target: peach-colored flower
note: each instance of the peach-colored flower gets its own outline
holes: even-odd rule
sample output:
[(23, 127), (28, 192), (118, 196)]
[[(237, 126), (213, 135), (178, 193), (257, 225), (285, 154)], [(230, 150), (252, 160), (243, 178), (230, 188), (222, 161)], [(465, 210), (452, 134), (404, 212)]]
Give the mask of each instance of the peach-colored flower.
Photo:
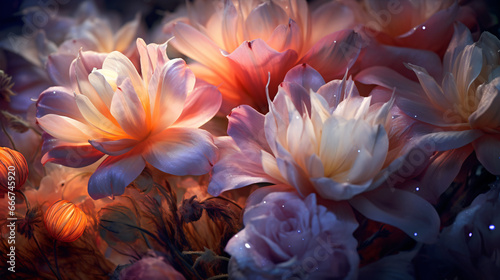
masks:
[(72, 242), (77, 240), (84, 232), (87, 225), (87, 217), (85, 213), (73, 203), (64, 200), (60, 200), (51, 205), (51, 207), (45, 212), (44, 219), (44, 224), (50, 236), (59, 241), (66, 242)]
[[(371, 104), (371, 97), (360, 97), (353, 81), (335, 80), (325, 84), (319, 73), (306, 65), (300, 65), (290, 70), (282, 83), (274, 100), (269, 103), (270, 112), (264, 116), (245, 105), (234, 109), (229, 118), (228, 133), (234, 141), (226, 138), (221, 139), (221, 159), (214, 167), (212, 180), (209, 186), (209, 192), (215, 196), (226, 190), (242, 187), (255, 183), (264, 182), (293, 186), (304, 198), (311, 193), (316, 193), (324, 199), (336, 201), (347, 201), (360, 212), (370, 218), (397, 226), (417, 239), (429, 241), (436, 237), (438, 229), (438, 217), (431, 205), (415, 195), (395, 188), (379, 188), (395, 171), (399, 169), (411, 147), (397, 130), (393, 129), (391, 111), (393, 99), (386, 103)], [(402, 211), (415, 219), (410, 223), (401, 218)], [(401, 204), (388, 201), (399, 200)], [(431, 226), (425, 229), (427, 221)], [(225, 176), (228, 171), (233, 176)]]
[[(305, 62), (316, 68), (328, 80), (341, 77), (352, 64), (360, 51), (355, 42), (360, 38), (350, 29), (355, 23), (350, 5), (335, 1), (327, 2), (311, 11), (305, 0), (257, 1), (234, 0), (230, 1), (213, 0), (211, 1), (195, 1), (188, 5), (186, 15), (165, 25), (164, 31), (173, 35), (172, 45), (182, 53), (199, 63), (192, 69), (198, 77), (214, 85), (219, 85), (224, 100), (221, 110), (225, 114), (237, 105), (247, 104), (263, 112), (268, 111), (265, 91), (269, 72), (271, 77), (269, 88), (272, 97), (276, 93), (277, 87), (288, 70), (299, 63)], [(349, 46), (353, 51), (345, 51)]]
[(60, 87), (52, 87), (43, 92), (38, 101), (38, 123), (49, 135), (45, 135), (42, 162), (50, 161), (73, 167), (78, 167), (90, 164), (107, 155), (105, 159), (89, 180), (89, 194), (95, 199), (111, 195), (121, 195), (125, 187), (139, 175), (147, 162), (164, 172), (176, 175), (200, 175), (208, 172), (217, 156), (217, 150), (209, 133), (198, 128), (214, 116), (220, 107), (221, 99), (220, 94), (214, 86), (203, 84), (195, 85), (195, 77), (182, 59), (169, 60), (166, 54), (166, 45), (147, 44), (141, 39), (137, 39), (137, 47), (140, 54), (141, 76), (127, 57), (118, 52), (102, 55), (90, 52), (81, 52), (79, 57), (72, 63), (70, 74), (75, 85), (73, 94), (68, 89)]
[(6, 147), (0, 147), (0, 197), (3, 197), (8, 191), (12, 192), (17, 189), (21, 188), (25, 182), (28, 176), (28, 166), (24, 156), (20, 153), (14, 150), (12, 150)]

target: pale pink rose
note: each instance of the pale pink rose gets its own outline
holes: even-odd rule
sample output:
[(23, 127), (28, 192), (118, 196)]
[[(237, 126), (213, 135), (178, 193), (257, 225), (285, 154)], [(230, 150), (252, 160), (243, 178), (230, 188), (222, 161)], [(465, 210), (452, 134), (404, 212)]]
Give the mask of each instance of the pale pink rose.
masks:
[(42, 162), (53, 162), (72, 167), (86, 166), (105, 156), (107, 156), (89, 180), (89, 194), (95, 199), (123, 193), (125, 187), (141, 173), (147, 162), (162, 171), (176, 175), (200, 175), (208, 172), (217, 157), (217, 150), (209, 133), (198, 128), (214, 116), (220, 107), (221, 99), (220, 94), (214, 86), (203, 84), (195, 85), (195, 77), (182, 59), (169, 60), (165, 53), (166, 45), (146, 44), (139, 38), (137, 44), (141, 65), (141, 76), (127, 57), (117, 51), (107, 54), (98, 54), (91, 52), (81, 52), (78, 58), (72, 63), (70, 75), (72, 79), (73, 88), (52, 87), (42, 93), (37, 103), (38, 111), (37, 120), (41, 128), (45, 130)]
[(319, 73), (307, 65), (301, 65), (290, 70), (282, 83), (274, 100), (269, 102), (270, 112), (264, 115), (245, 105), (235, 108), (229, 117), (228, 137), (219, 138), (218, 143), (222, 155), (213, 170), (209, 193), (217, 195), (224, 191), (259, 183), (285, 184), (293, 187), (304, 197), (312, 193), (330, 201), (347, 201), (357, 210), (369, 218), (396, 226), (417, 240), (430, 242), (437, 236), (439, 221), (437, 214), (430, 204), (416, 195), (395, 188), (393, 176), (402, 166), (413, 147), (412, 139), (407, 139), (401, 131), (404, 127), (396, 121), (400, 118), (392, 114), (392, 99), (386, 103), (371, 103), (371, 97), (360, 97), (352, 80), (335, 80), (326, 84)]
[(357, 242), (352, 233), (357, 227), (357, 223), (354, 218), (343, 220), (343, 216), (329, 210), (325, 207), (317, 204), (315, 194), (311, 194), (304, 198), (294, 192), (281, 192), (284, 187), (272, 186), (272, 190), (264, 188), (254, 192), (247, 202), (247, 206), (243, 218), (245, 228), (229, 240), (225, 250), (231, 255), (229, 271), (229, 277), (237, 279), (356, 279), (359, 261), (359, 257), (356, 250)]
[[(416, 65), (408, 65), (418, 77), (420, 84), (416, 84), (387, 69), (375, 68), (365, 70), (356, 77), (358, 81), (368, 84), (374, 84), (388, 88), (397, 87), (397, 104), (408, 116), (425, 124), (418, 127), (418, 133), (431, 140), (437, 151), (449, 151), (457, 154), (449, 156), (452, 162), (456, 163), (454, 169), (456, 175), (461, 164), (473, 150), (464, 146), (471, 143), (481, 164), (490, 172), (496, 175), (500, 174), (500, 119), (497, 108), (500, 104), (500, 78), (498, 74), (500, 41), (490, 33), (484, 32), (478, 42), (474, 43), (469, 30), (462, 25), (457, 25), (454, 36), (444, 58), (444, 64), (443, 78), (440, 84), (423, 68)], [(455, 176), (449, 176), (451, 180)]]
[[(307, 1), (302, 0), (282, 1), (244, 1), (240, 0), (226, 1), (218, 0), (188, 2), (188, 9), (175, 19), (165, 25), (164, 31), (174, 36), (171, 42), (177, 50), (197, 62), (192, 68), (197, 77), (219, 87), (223, 96), (222, 112), (227, 113), (237, 105), (247, 104), (263, 112), (268, 111), (265, 92), (269, 74), (270, 80), (269, 90), (272, 97), (275, 95), (279, 82), (282, 81), (287, 71), (296, 65), (305, 62), (316, 68), (328, 80), (342, 77), (347, 68), (351, 67), (359, 52), (357, 41), (361, 38), (351, 29), (355, 24), (353, 11), (350, 5), (335, 1), (327, 2), (313, 10), (309, 9)], [(346, 46), (352, 46), (352, 51), (345, 52)]]

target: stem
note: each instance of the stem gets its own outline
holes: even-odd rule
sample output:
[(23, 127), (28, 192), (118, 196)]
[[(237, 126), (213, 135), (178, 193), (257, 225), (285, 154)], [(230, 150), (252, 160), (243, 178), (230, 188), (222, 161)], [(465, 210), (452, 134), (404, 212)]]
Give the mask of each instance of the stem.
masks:
[(13, 148), (13, 149), (17, 151), (17, 149), (12, 138), (5, 128), (3, 123), (1, 123), (1, 127), (4, 133), (5, 133), (9, 140)]
[(229, 279), (229, 275), (227, 274), (223, 274), (219, 275), (213, 276), (209, 278), (206, 279), (209, 280), (224, 279)]
[(243, 210), (241, 206), (239, 205), (234, 201), (230, 199), (220, 196), (218, 197), (210, 197), (205, 199), (200, 202), (201, 203), (205, 202), (206, 201), (212, 199), (218, 199), (225, 200), (225, 201), (229, 202), (237, 207), (241, 210)]
[(59, 269), (59, 268), (57, 260), (57, 239), (55, 239), (54, 242), (54, 256), (56, 269), (58, 277), (58, 279), (62, 279)]
[(28, 202), (28, 200), (24, 193), (20, 190), (16, 189), (15, 192), (19, 193), (23, 198), (25, 202), (27, 209), (28, 212), (30, 208), (29, 200)]
[(49, 268), (52, 272), (57, 278), (58, 280), (62, 280), (58, 274), (55, 271), (50, 263), (48, 259), (43, 252), (39, 244), (35, 235), (33, 235), (33, 238), (43, 258), (48, 265)]

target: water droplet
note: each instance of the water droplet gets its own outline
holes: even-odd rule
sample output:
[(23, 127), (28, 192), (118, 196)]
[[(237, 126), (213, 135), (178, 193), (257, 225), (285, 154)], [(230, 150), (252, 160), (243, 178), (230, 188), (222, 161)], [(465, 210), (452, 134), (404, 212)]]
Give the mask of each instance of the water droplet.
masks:
[(417, 118), (417, 115), (414, 115), (415, 118)]
[(235, 237), (238, 237), (238, 234), (236, 234)]
[(283, 208), (286, 206), (283, 204), (282, 207)]
[(306, 240), (304, 239), (306, 238), (302, 238), (302, 241)]
[(288, 248), (291, 248), (291, 245), (289, 243)]
[(294, 117), (297, 119), (300, 119), (300, 117), (298, 116)]
[(249, 249), (251, 248), (250, 244), (249, 243), (245, 243), (245, 247)]
[(425, 30), (426, 30), (426, 26), (422, 26), (422, 29)]
[(489, 225), (489, 229), (491, 230), (494, 230), (495, 229), (495, 225), (491, 224), (493, 225)]
[(360, 153), (360, 149), (358, 149), (357, 152)]
[(415, 236), (419, 235), (415, 232), (414, 235)]
[(396, 116), (391, 116), (392, 119), (396, 118), (394, 117)]
[(470, 237), (472, 237), (472, 232), (471, 232), (467, 235)]
[(333, 96), (336, 98), (336, 95)]
[(336, 43), (336, 40), (334, 40), (334, 43)]
[(420, 190), (419, 187), (416, 187), (416, 191), (419, 191)]
[(300, 234), (301, 232), (300, 228), (299, 230), (296, 231)]

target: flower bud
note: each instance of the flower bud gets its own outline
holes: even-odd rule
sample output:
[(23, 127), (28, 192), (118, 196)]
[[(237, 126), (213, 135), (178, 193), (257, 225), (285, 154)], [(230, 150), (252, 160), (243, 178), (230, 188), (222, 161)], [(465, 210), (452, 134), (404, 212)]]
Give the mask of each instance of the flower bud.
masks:
[(44, 218), (45, 227), (50, 235), (56, 240), (64, 242), (72, 242), (78, 239), (83, 233), (86, 227), (87, 221), (86, 214), (79, 208), (71, 202), (64, 200), (59, 200), (52, 205), (46, 212)]
[(0, 147), (0, 197), (3, 197), (5, 193), (9, 191), (13, 191), (20, 188), (25, 182), (28, 176), (28, 166), (24, 156), (20, 153), (14, 150), (12, 150), (6, 147)]

